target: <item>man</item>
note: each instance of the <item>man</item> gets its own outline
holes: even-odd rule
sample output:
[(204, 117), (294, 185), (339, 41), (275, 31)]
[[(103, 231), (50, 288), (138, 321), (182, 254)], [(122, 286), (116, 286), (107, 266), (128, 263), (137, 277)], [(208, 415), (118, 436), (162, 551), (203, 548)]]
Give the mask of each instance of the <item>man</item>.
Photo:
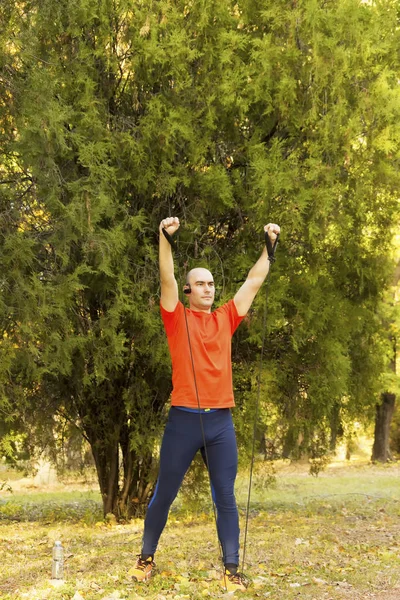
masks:
[[(155, 567), (154, 556), (158, 542), (166, 523), (170, 507), (177, 494), (185, 474), (198, 450), (201, 451), (210, 474), (213, 496), (216, 505), (218, 534), (222, 549), (225, 571), (222, 583), (229, 592), (246, 590), (246, 578), (238, 571), (239, 559), (239, 533), (238, 514), (234, 493), (234, 487), (237, 470), (237, 447), (230, 409), (234, 406), (231, 359), (231, 339), (234, 332), (247, 313), (269, 270), (268, 254), (265, 248), (233, 299), (211, 313), (215, 290), (212, 274), (205, 268), (194, 268), (188, 274), (184, 290), (189, 300), (189, 309), (185, 309), (179, 298), (178, 287), (174, 274), (174, 263), (170, 244), (162, 233), (163, 228), (171, 237), (180, 226), (178, 217), (169, 217), (161, 221), (159, 229), (159, 257), (161, 284), (161, 313), (167, 336), (172, 361), (173, 387), (169, 416), (161, 445), (159, 475), (154, 494), (149, 504), (145, 521), (142, 551), (130, 575), (139, 581), (148, 581)], [(273, 244), (281, 229), (276, 224), (268, 224), (264, 228)]]

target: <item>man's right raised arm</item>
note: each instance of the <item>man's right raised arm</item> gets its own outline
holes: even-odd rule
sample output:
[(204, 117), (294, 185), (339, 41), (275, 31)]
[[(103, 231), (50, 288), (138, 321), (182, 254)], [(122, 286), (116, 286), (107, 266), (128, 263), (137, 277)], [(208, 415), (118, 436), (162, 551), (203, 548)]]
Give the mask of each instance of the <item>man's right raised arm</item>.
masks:
[(175, 309), (179, 300), (178, 287), (174, 274), (174, 265), (172, 251), (170, 244), (162, 232), (163, 228), (172, 236), (177, 230), (180, 224), (178, 217), (169, 217), (162, 220), (159, 227), (159, 261), (160, 271), (161, 293), (161, 304), (164, 309), (169, 312), (173, 312)]

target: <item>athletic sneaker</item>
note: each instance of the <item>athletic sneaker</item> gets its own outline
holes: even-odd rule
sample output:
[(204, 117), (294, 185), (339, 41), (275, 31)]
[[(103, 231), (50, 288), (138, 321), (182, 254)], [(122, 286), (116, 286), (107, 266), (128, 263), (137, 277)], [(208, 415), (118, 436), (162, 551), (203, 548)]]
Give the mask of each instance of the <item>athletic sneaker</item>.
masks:
[(222, 585), (228, 593), (234, 593), (237, 591), (246, 591), (247, 587), (248, 587), (249, 583), (248, 579), (241, 573), (237, 572), (232, 574), (229, 569), (225, 569), (225, 574), (222, 580)]
[(141, 558), (140, 554), (134, 567), (128, 571), (128, 575), (134, 579), (139, 582), (144, 582), (148, 581), (151, 577), (153, 573), (156, 566), (152, 557), (147, 558), (146, 560)]

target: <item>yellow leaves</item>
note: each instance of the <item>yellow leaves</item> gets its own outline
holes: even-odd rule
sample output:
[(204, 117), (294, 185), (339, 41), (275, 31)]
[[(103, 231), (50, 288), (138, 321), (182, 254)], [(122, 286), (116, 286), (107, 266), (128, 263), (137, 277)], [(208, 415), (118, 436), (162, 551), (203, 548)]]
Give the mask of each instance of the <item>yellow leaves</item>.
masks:
[(105, 516), (104, 521), (98, 521), (95, 523), (95, 527), (98, 528), (109, 528), (118, 527), (119, 525), (116, 518), (114, 514), (110, 513), (109, 513)]
[(175, 578), (178, 583), (175, 584), (175, 588), (176, 586), (178, 590), (180, 585), (180, 584), (187, 585), (190, 583), (189, 578), (185, 576), (179, 575), (175, 577)]
[[(176, 512), (180, 517), (180, 524), (170, 521), (163, 535), (163, 543), (157, 553), (158, 572), (148, 585), (140, 585), (129, 580), (128, 573), (134, 562), (144, 521), (137, 519), (123, 525), (110, 526), (101, 521), (97, 526), (71, 522), (49, 526), (38, 522), (28, 528), (25, 523), (2, 523), (2, 538), (0, 542), (1, 576), (19, 587), (18, 599), (35, 600), (51, 600), (56, 597), (73, 600), (172, 600), (228, 598), (221, 586), (222, 574), (218, 560), (218, 548), (212, 543), (215, 533), (212, 519), (187, 518), (182, 513)], [(396, 479), (392, 500), (375, 498), (371, 488), (368, 503), (359, 501), (359, 494), (354, 498), (347, 492), (378, 485), (371, 477), (372, 469), (366, 468), (360, 474), (352, 467), (350, 480), (345, 480), (344, 494), (334, 494), (343, 490), (332, 488), (333, 482), (330, 477), (311, 481), (313, 501), (307, 504), (286, 503), (285, 510), (276, 509), (259, 513), (250, 520), (250, 541), (247, 546), (248, 563), (243, 570), (252, 580), (252, 586), (245, 597), (278, 599), (301, 598), (366, 598), (366, 585), (379, 592), (387, 581), (397, 581), (398, 576), (400, 528), (398, 516), (398, 484)], [(57, 590), (49, 583), (52, 541), (62, 538), (71, 554), (65, 565), (65, 581)], [(20, 560), (26, 555), (38, 574), (34, 585), (25, 582), (23, 570), (15, 570), (16, 559)], [(398, 475), (398, 466), (390, 466), (388, 480), (391, 486)], [(307, 479), (301, 476), (302, 494), (308, 494)], [(293, 485), (295, 500), (299, 500), (299, 489)], [(326, 492), (331, 492), (330, 509), (326, 502)], [(292, 482), (289, 474), (285, 476), (286, 487)], [(270, 490), (266, 506), (275, 492)], [(386, 477), (387, 468), (378, 470)], [(381, 495), (382, 482), (378, 482)]]
[(18, 225), (18, 231), (23, 232), (33, 229), (38, 228), (43, 231), (50, 228), (50, 215), (44, 211), (37, 201), (32, 200), (29, 206), (29, 210), (27, 210), (23, 213), (21, 213), (21, 219)]
[(159, 574), (164, 578), (171, 577), (174, 575), (172, 571), (164, 570)]

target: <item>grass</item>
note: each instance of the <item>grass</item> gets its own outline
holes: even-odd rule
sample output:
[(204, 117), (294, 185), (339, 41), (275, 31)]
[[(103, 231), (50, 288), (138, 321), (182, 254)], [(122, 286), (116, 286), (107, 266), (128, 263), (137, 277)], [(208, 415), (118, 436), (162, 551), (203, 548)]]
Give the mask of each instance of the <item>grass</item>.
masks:
[[(336, 464), (316, 478), (309, 476), (305, 467), (279, 465), (274, 487), (264, 488), (269, 475), (260, 467), (255, 473), (247, 542), (245, 572), (252, 580), (252, 586), (241, 597), (287, 600), (400, 599), (400, 469), (398, 464), (386, 466), (358, 465), (344, 466)], [(0, 597), (6, 600), (70, 600), (153, 599), (157, 600), (222, 598), (226, 596), (220, 586), (220, 562), (213, 518), (198, 505), (196, 511), (189, 511), (182, 498), (178, 499), (160, 542), (157, 558), (158, 573), (148, 585), (138, 586), (129, 579), (128, 572), (140, 547), (143, 523), (139, 519), (123, 525), (101, 519), (98, 494), (93, 491), (63, 492), (54, 489), (45, 494), (33, 489), (30, 493), (0, 494)], [(55, 588), (50, 579), (51, 549), (55, 539), (62, 539), (66, 551), (65, 583)], [(243, 531), (248, 481), (240, 476), (237, 493)]]
[(57, 520), (61, 521), (65, 520), (72, 521), (83, 520), (87, 523), (94, 523), (102, 518), (102, 506), (100, 494), (90, 491), (86, 492), (69, 492), (65, 493), (59, 492), (40, 492), (28, 494), (14, 494), (10, 497), (2, 499), (0, 498), (0, 523), (3, 521), (24, 522), (41, 521), (48, 521), (53, 522)]

